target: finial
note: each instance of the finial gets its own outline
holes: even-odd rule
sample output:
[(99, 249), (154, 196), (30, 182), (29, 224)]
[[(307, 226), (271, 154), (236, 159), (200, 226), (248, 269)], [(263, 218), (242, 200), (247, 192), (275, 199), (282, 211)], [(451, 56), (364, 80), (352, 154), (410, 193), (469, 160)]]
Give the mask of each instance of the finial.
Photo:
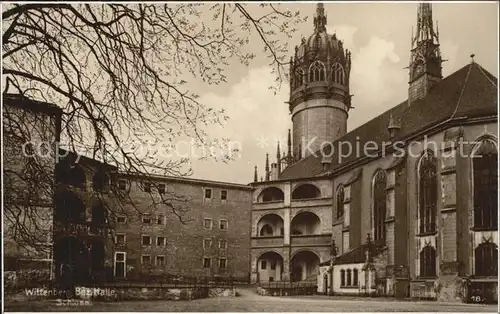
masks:
[(367, 237), (366, 241), (368, 244), (371, 243), (371, 234), (369, 233), (367, 233)]
[(265, 172), (265, 177), (266, 181), (269, 181), (270, 180), (270, 176), (269, 159), (269, 155), (270, 154), (266, 153), (266, 157)]
[(280, 158), (281, 158), (280, 147), (280, 143), (278, 140), (277, 145), (277, 153), (278, 163)]
[(471, 54), (470, 56), (471, 60), (471, 64), (472, 63), (476, 62), (474, 60), (475, 54)]
[(254, 171), (254, 182), (258, 182), (258, 176), (257, 167), (255, 164)]
[(315, 31), (318, 32), (322, 32), (326, 31), (326, 25), (327, 21), (326, 17), (324, 13), (324, 5), (321, 3), (317, 3), (316, 14), (314, 18), (314, 23)]
[(292, 156), (292, 151), (291, 153), (292, 148), (291, 131), (291, 129), (288, 129), (288, 134), (287, 145), (288, 147), (287, 156)]

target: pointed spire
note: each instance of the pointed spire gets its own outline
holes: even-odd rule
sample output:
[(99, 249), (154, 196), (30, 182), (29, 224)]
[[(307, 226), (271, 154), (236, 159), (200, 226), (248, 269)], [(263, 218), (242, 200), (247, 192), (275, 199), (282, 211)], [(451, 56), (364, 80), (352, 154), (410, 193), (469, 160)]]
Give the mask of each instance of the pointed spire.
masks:
[(269, 159), (269, 155), (270, 154), (266, 153), (266, 157), (265, 172), (265, 177), (266, 181), (269, 181), (270, 180), (270, 176)]
[(291, 135), (291, 131), (292, 130), (288, 129), (288, 133), (287, 146), (288, 146), (287, 157), (291, 157), (292, 155), (292, 144)]
[(324, 12), (324, 5), (321, 3), (317, 3), (316, 14), (314, 18), (314, 22), (315, 32), (325, 32), (326, 30), (327, 19)]
[(429, 40), (434, 43), (438, 43), (439, 42), (437, 34), (434, 31), (432, 15), (432, 3), (421, 3), (418, 5), (417, 24), (417, 30), (414, 38), (412, 41), (412, 46), (417, 42), (427, 41)]
[(254, 169), (254, 182), (258, 182), (258, 177), (257, 166), (255, 166)]

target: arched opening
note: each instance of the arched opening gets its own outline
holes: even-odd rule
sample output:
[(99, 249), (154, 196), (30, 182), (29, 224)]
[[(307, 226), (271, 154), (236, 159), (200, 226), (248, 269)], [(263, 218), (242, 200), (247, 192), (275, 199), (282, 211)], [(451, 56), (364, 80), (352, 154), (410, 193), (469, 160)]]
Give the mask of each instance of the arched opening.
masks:
[(70, 191), (64, 191), (56, 194), (55, 203), (55, 215), (54, 219), (57, 221), (66, 222), (81, 223), (85, 223), (85, 206), (81, 199), (74, 193)]
[(336, 63), (332, 65), (331, 80), (336, 83), (344, 85), (345, 83), (345, 77), (344, 70), (341, 64), (340, 63)]
[(106, 215), (104, 206), (103, 202), (100, 200), (96, 202), (92, 208), (92, 224), (95, 226), (101, 226), (105, 225), (106, 221)]
[(79, 164), (69, 162), (67, 159), (63, 159), (56, 164), (55, 171), (56, 181), (59, 183), (65, 184), (73, 186), (80, 188), (85, 189), (86, 181), (86, 176), (84, 171)]
[(436, 229), (436, 224), (437, 190), (437, 161), (432, 151), (427, 151), (420, 159), (418, 170), (419, 178), (419, 227), (420, 233), (434, 232)]
[(315, 214), (310, 212), (301, 212), (294, 217), (291, 222), (290, 227), (291, 231), (291, 235), (306, 235), (319, 234), (321, 229), (321, 221), (319, 217)]
[(420, 253), (420, 277), (424, 278), (429, 277), (435, 277), (436, 275), (436, 251), (433, 246), (428, 245), (423, 248)]
[(386, 196), (387, 192), (386, 190), (387, 184), (385, 171), (380, 170), (374, 175), (373, 188), (373, 216), (374, 240), (381, 243), (385, 243), (385, 237), (386, 229), (385, 231), (386, 209)]
[(474, 253), (475, 263), (475, 271), (474, 275), (479, 276), (498, 276), (498, 250), (497, 245), (492, 242), (485, 242), (477, 246)]
[(498, 230), (498, 187), (497, 183), (498, 177), (498, 157), (496, 143), (490, 139), (484, 139), (477, 145), (472, 154), (473, 182), (473, 191), (474, 195), (473, 200), (474, 205), (473, 208), (473, 229), (482, 231)]
[(264, 282), (281, 281), (283, 273), (283, 260), (282, 256), (275, 252), (266, 252), (259, 257), (257, 261), (257, 268), (259, 276), (259, 282)]
[(305, 250), (299, 252), (294, 255), (291, 261), (291, 281), (313, 281), (317, 280), (318, 273), (320, 260), (318, 256), (314, 253), (310, 251)]
[(319, 198), (321, 195), (320, 190), (315, 186), (311, 184), (303, 184), (295, 188), (292, 194), (292, 199), (306, 199)]
[(324, 81), (325, 79), (326, 74), (325, 76), (326, 69), (324, 64), (320, 61), (315, 61), (310, 65), (309, 70), (309, 82)]
[(88, 250), (82, 242), (73, 237), (64, 237), (56, 242), (54, 246), (54, 256), (56, 271), (56, 280), (64, 287), (68, 288), (76, 284), (85, 283), (89, 277), (89, 261)]
[(101, 170), (100, 170), (94, 174), (93, 179), (93, 189), (96, 191), (105, 191), (109, 188), (109, 184), (110, 180), (109, 176)]
[(258, 235), (261, 236), (283, 236), (284, 230), (284, 224), (283, 220), (279, 215), (273, 214), (267, 214), (262, 217), (259, 221), (257, 225)]
[(284, 194), (282, 190), (276, 187), (268, 187), (261, 192), (258, 197), (258, 202), (266, 202), (279, 201), (283, 201), (284, 199)]

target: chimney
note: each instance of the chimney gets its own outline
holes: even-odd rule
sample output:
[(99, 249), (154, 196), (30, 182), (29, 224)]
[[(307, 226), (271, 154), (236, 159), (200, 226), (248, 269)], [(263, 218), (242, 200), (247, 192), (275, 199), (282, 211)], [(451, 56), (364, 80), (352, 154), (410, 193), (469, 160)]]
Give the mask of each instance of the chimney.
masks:
[(278, 180), (279, 174), (278, 168), (278, 164), (276, 163), (272, 163), (271, 166), (270, 176), (270, 180), (273, 181)]

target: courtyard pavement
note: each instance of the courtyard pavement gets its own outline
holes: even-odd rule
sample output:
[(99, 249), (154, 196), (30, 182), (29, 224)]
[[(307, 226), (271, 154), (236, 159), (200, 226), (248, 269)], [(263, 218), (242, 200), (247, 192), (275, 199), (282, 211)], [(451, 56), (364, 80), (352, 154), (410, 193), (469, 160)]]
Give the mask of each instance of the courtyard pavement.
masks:
[(69, 312), (80, 311), (98, 312), (103, 311), (118, 312), (122, 311), (127, 312), (492, 312), (497, 313), (498, 305), (465, 304), (455, 303), (445, 303), (429, 301), (404, 301), (380, 298), (331, 297), (318, 295), (310, 296), (276, 297), (260, 296), (255, 293), (255, 288), (237, 288), (240, 296), (230, 298), (226, 297), (203, 299), (188, 301), (142, 301), (110, 302), (95, 302), (91, 304), (63, 306), (54, 300), (14, 302), (5, 302), (5, 311), (26, 311), (35, 312), (48, 311), (52, 312), (59, 311)]

